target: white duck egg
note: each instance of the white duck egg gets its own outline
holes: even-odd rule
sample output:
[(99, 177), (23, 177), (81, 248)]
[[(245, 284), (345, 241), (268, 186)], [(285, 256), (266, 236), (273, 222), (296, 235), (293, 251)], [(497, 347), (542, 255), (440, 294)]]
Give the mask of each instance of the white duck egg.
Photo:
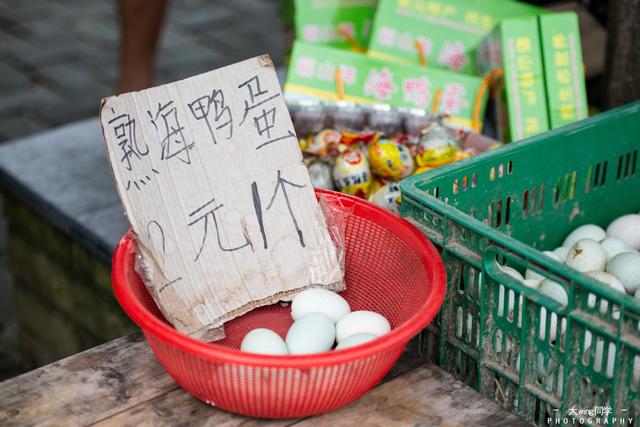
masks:
[(548, 296), (552, 298), (562, 305), (562, 306), (566, 306), (568, 303), (568, 297), (567, 293), (563, 287), (559, 283), (546, 279), (540, 285), (539, 289), (541, 293)]
[(538, 289), (542, 281), (543, 280), (531, 279), (525, 279), (523, 282), (527, 287), (535, 289)]
[(333, 346), (335, 339), (336, 331), (334, 323), (329, 317), (322, 313), (316, 312), (306, 315), (293, 323), (286, 336), (286, 344), (290, 354), (309, 354), (322, 352), (330, 350)]
[(569, 253), (570, 247), (560, 246), (553, 250), (553, 252), (560, 260), (560, 261), (564, 263)]
[(336, 325), (336, 334), (337, 342), (340, 343), (348, 337), (355, 334), (366, 333), (372, 334), (378, 337), (390, 332), (391, 328), (390, 324), (386, 318), (376, 312), (364, 311), (355, 311), (348, 314), (338, 321)]
[(379, 338), (376, 335), (368, 333), (360, 333), (349, 336), (343, 340), (336, 346), (336, 350), (340, 350), (356, 346), (373, 340)]
[[(544, 276), (531, 269), (527, 269), (525, 272), (525, 279), (532, 279), (537, 280), (540, 282), (546, 279), (545, 278)], [(560, 262), (564, 262), (555, 252), (551, 251), (544, 251), (543, 254)]]
[(521, 273), (516, 270), (513, 268), (508, 266), (498, 265), (498, 268), (505, 273), (516, 279), (520, 281), (521, 281), (525, 280)]
[(262, 328), (258, 328), (251, 331), (245, 335), (241, 344), (241, 351), (251, 353), (270, 355), (284, 355), (288, 354), (288, 349), (283, 339), (276, 333), (270, 329)]
[(610, 223), (607, 229), (607, 234), (611, 237), (618, 239), (626, 243), (630, 247), (635, 250), (640, 250), (640, 214), (628, 214), (620, 217)]
[[(584, 273), (587, 275), (607, 285), (611, 288), (621, 293), (625, 294), (625, 289), (621, 282), (616, 277), (609, 273), (597, 271)], [(590, 293), (588, 297), (588, 307), (595, 307), (596, 301), (596, 297), (594, 294)], [(600, 305), (600, 312), (603, 314), (607, 312), (608, 308), (608, 301), (604, 300), (601, 300)], [(620, 315), (620, 310), (615, 308), (612, 312), (612, 318), (618, 320)]]
[(291, 305), (291, 314), (294, 322), (311, 313), (318, 312), (323, 313), (335, 323), (350, 312), (350, 308), (346, 300), (336, 293), (326, 289), (320, 288), (310, 288), (302, 291), (295, 296)]
[(606, 238), (607, 234), (604, 229), (594, 224), (586, 224), (575, 229), (566, 237), (562, 245), (569, 248), (578, 241), (583, 239), (588, 238), (592, 239), (598, 242)]
[(606, 271), (616, 277), (622, 284), (628, 293), (633, 295), (640, 287), (640, 253), (636, 252), (627, 252), (616, 255), (608, 264)]
[(589, 238), (581, 239), (572, 246), (566, 261), (566, 265), (582, 272), (595, 271), (604, 271), (606, 264), (606, 253), (598, 242)]
[(609, 237), (600, 242), (600, 243), (607, 256), (607, 262), (620, 253), (628, 252), (632, 252), (634, 250), (623, 241), (613, 237)]

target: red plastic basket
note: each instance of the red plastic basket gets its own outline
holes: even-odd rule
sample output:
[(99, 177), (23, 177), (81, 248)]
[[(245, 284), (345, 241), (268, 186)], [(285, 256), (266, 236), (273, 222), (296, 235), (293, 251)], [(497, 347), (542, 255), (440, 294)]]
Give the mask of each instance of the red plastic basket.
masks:
[(255, 327), (269, 327), (284, 337), (291, 323), (290, 309), (279, 304), (260, 308), (225, 324), (226, 339), (210, 344), (190, 338), (174, 330), (163, 318), (134, 269), (135, 240), (127, 236), (123, 237), (114, 254), (112, 277), (115, 294), (124, 311), (141, 327), (148, 342), (161, 364), (180, 386), (196, 397), (214, 406), (243, 415), (268, 418), (288, 418), (308, 416), (334, 410), (360, 397), (382, 379), (395, 363), (410, 339), (428, 325), (443, 304), (446, 277), (440, 254), (424, 236), (404, 219), (366, 201), (334, 192), (318, 191), (328, 203), (338, 204), (354, 211), (347, 219), (345, 234), (346, 252), (345, 261), (347, 290), (341, 293), (353, 310), (373, 310), (385, 316), (393, 326), (391, 332), (376, 340), (353, 348), (310, 355), (268, 356), (239, 352), (239, 346), (245, 334)]

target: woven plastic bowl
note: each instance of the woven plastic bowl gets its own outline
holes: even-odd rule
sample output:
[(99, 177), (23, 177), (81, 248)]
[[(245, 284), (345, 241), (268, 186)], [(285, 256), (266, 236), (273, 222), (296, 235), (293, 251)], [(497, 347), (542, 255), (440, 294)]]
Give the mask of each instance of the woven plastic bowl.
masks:
[(135, 240), (127, 236), (123, 237), (114, 253), (112, 278), (115, 295), (127, 315), (140, 326), (148, 343), (165, 369), (181, 387), (196, 397), (212, 405), (234, 413), (263, 418), (289, 418), (315, 415), (336, 409), (360, 397), (382, 379), (398, 359), (409, 340), (429, 324), (440, 308), (444, 299), (446, 277), (441, 257), (429, 241), (416, 229), (402, 218), (363, 200), (337, 193), (318, 191), (328, 203), (339, 204), (354, 211), (346, 220), (345, 240), (346, 246), (345, 266), (347, 290), (341, 293), (353, 310), (371, 310), (383, 314), (392, 324), (392, 331), (381, 338), (353, 348), (310, 355), (282, 356), (266, 356), (240, 352), (239, 347), (245, 334), (255, 327), (271, 328), (284, 337), (291, 323), (290, 309), (279, 304), (257, 309), (225, 324), (225, 340), (210, 344), (190, 338), (174, 330), (163, 318), (134, 269), (135, 253)]

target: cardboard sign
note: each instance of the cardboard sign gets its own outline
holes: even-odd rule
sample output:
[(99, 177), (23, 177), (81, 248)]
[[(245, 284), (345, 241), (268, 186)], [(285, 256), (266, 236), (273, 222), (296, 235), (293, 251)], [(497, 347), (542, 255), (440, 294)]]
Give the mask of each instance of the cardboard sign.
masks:
[(499, 126), (498, 133), (501, 140), (505, 142), (515, 141), (544, 132), (549, 129), (546, 96), (541, 48), (539, 38), (537, 17), (530, 18), (513, 18), (502, 21), (478, 48), (476, 57), (479, 70), (483, 74), (495, 69), (502, 70), (502, 77), (497, 85), (496, 107)]
[(577, 16), (574, 12), (549, 14), (539, 17), (540, 37), (543, 54), (544, 70), (550, 127), (554, 129), (587, 117), (588, 111), (578, 20)]
[(344, 90), (344, 99), (360, 103), (380, 103), (402, 108), (412, 108), (432, 111), (436, 90), (441, 91), (437, 111), (447, 113), (451, 116), (450, 124), (463, 128), (471, 129), (474, 102), (479, 102), (477, 113), (483, 118), (486, 96), (476, 101), (476, 95), (483, 79), (478, 77), (427, 67), (416, 66), (373, 58), (368, 55), (298, 42), (294, 42), (285, 88), (287, 99), (316, 98), (333, 100), (337, 99), (335, 75), (339, 68)]
[(296, 292), (313, 284), (337, 289), (342, 286), (342, 274), (335, 250), (313, 190), (271, 60), (267, 54), (223, 68), (158, 87), (104, 99), (101, 111), (101, 122), (111, 165), (122, 202), (149, 270), (148, 289), (167, 320), (180, 332), (206, 340), (213, 338), (212, 332), (224, 322), (259, 306), (290, 298)]
[(539, 14), (542, 9), (510, 0), (494, 1), (456, 0), (380, 0), (373, 27), (368, 53), (379, 58), (400, 60), (413, 64), (421, 64), (417, 44), (426, 58), (427, 66), (447, 69), (471, 74), (475, 73), (474, 56), (473, 51), (477, 46), (491, 31), (500, 20), (508, 17)]
[(295, 19), (296, 39), (311, 43), (351, 50), (367, 49), (372, 23), (376, 8), (377, 0), (295, 0)]

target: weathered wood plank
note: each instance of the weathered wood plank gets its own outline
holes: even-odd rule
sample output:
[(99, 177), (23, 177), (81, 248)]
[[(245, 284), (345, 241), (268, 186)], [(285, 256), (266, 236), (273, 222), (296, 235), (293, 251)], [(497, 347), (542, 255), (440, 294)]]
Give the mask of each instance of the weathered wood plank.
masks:
[(0, 426), (57, 425), (72, 426), (87, 425), (110, 426), (164, 425), (213, 426), (288, 426), (325, 425), (335, 427), (357, 424), (366, 425), (490, 425), (494, 427), (518, 425), (520, 420), (501, 409), (494, 403), (457, 381), (433, 364), (425, 364), (410, 353), (406, 353), (381, 385), (356, 402), (336, 412), (304, 420), (267, 421), (243, 417), (212, 408), (180, 389), (158, 363), (139, 332), (119, 339), (7, 381), (0, 384)]
[(266, 420), (244, 417), (220, 410), (217, 410), (195, 398), (181, 389), (176, 389), (122, 412), (104, 419), (93, 425), (95, 427), (117, 427), (160, 426), (221, 427), (240, 426), (244, 427), (263, 426), (284, 427), (292, 424), (292, 420)]
[(43, 425), (73, 426), (86, 425), (177, 388), (177, 386), (156, 360), (139, 332), (110, 342), (6, 381), (0, 384), (0, 425), (6, 426)]
[(339, 427), (364, 426), (440, 426), (444, 427), (465, 426), (481, 426), (504, 427), (527, 426), (528, 424), (511, 414), (506, 412), (495, 403), (458, 381), (435, 365), (429, 363), (421, 367), (377, 387), (357, 401), (336, 411), (295, 423), (294, 427), (321, 426)]

